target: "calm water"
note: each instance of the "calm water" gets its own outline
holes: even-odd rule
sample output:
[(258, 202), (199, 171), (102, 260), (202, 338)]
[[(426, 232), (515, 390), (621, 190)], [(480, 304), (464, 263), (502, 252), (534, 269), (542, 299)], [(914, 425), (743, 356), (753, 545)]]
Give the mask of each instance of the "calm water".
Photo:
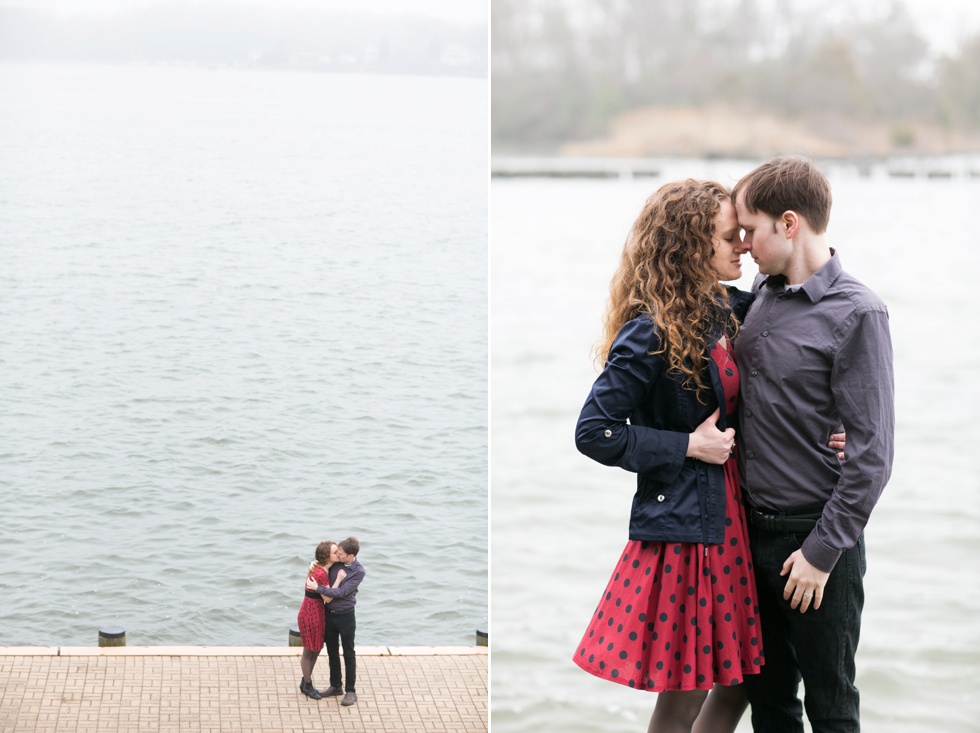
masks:
[[(529, 733), (541, 731), (624, 733), (645, 730), (656, 697), (591, 677), (574, 666), (570, 660), (623, 544), (635, 480), (631, 474), (595, 464), (574, 450), (573, 425), (595, 375), (589, 350), (599, 336), (607, 287), (628, 229), (647, 195), (664, 181), (693, 175), (732, 183), (755, 164), (666, 161), (660, 180), (614, 182), (494, 181), (491, 186), (491, 423), (493, 604), (492, 717), (494, 733)], [(896, 362), (898, 425), (895, 473), (868, 526), (867, 600), (858, 661), (864, 728), (869, 733), (967, 732), (980, 730), (980, 616), (976, 563), (980, 555), (980, 475), (976, 467), (980, 430), (974, 413), (980, 397), (980, 333), (973, 315), (980, 251), (975, 238), (980, 179), (890, 179), (882, 171), (867, 179), (845, 168), (829, 170), (836, 200), (829, 235), (846, 268), (872, 286), (889, 304)], [(750, 282), (755, 267), (747, 256), (744, 281)], [(752, 730), (746, 716), (739, 731)]]
[(487, 89), (486, 80), (76, 66), (0, 66), (0, 644), (94, 645), (100, 624), (124, 625), (130, 644), (284, 645), (302, 599), (305, 568), (318, 541), (357, 535), (368, 573), (358, 597), (360, 644), (471, 644), (487, 617)]

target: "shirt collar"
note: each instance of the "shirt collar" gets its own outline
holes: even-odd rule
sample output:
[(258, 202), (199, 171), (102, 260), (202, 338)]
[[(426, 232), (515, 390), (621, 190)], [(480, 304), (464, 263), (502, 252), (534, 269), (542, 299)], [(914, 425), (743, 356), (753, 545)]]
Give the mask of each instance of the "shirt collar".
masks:
[[(835, 249), (830, 248), (831, 256), (830, 260), (826, 263), (803, 284), (800, 290), (815, 304), (825, 296), (842, 271), (842, 265)], [(772, 290), (785, 292), (786, 276), (781, 274), (768, 277), (761, 283)]]

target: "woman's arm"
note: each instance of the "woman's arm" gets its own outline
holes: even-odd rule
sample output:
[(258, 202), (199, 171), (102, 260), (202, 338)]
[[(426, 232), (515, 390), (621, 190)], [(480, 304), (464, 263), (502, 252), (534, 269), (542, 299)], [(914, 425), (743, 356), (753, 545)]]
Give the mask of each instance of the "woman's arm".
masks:
[(600, 463), (650, 475), (656, 480), (667, 483), (675, 481), (684, 463), (689, 446), (689, 433), (656, 429), (632, 424), (629, 419), (634, 410), (646, 397), (665, 369), (663, 357), (650, 354), (658, 349), (661, 340), (650, 317), (639, 317), (625, 324), (611, 347), (605, 367), (595, 382), (579, 416), (575, 437), (577, 450)]
[[(335, 581), (332, 587), (336, 589), (347, 575), (345, 570), (341, 569), (338, 573)], [(333, 598), (323, 595), (321, 595), (325, 603), (332, 602)]]

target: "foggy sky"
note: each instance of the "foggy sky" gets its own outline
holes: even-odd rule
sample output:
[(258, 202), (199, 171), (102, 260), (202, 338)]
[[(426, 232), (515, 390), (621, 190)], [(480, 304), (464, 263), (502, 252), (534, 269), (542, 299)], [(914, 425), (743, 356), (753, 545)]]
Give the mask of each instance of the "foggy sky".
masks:
[[(301, 8), (312, 9), (374, 12), (388, 14), (401, 14), (416, 13), (465, 22), (486, 22), (489, 16), (489, 0), (357, 0), (353, 3), (349, 0), (239, 0), (243, 4), (258, 5), (279, 8)], [(61, 15), (111, 12), (127, 8), (144, 7), (156, 4), (155, 0), (0, 0), (0, 7), (18, 7), (57, 12)], [(211, 5), (228, 5), (228, 0), (188, 0), (194, 4)]]

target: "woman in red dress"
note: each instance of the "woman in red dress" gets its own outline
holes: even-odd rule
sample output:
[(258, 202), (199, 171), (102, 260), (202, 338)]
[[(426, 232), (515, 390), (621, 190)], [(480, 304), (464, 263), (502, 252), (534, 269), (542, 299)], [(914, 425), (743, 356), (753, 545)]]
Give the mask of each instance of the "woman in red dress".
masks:
[[(305, 596), (298, 613), (297, 621), (303, 645), (301, 660), (302, 679), (300, 685), (300, 691), (313, 699), (321, 699), (323, 695), (312, 685), (312, 672), (324, 643), (325, 625), (325, 609), (324, 602), (332, 601), (304, 588)], [(327, 570), (338, 560), (336, 552), (337, 542), (326, 541), (319, 544), (315, 551), (315, 559), (310, 564), (307, 577), (313, 577), (320, 586), (330, 586)], [(341, 569), (334, 584), (335, 588), (347, 574)]]
[(763, 662), (757, 597), (735, 455), (735, 426), (738, 401), (738, 374), (731, 342), (753, 296), (719, 283), (741, 277), (742, 238), (728, 189), (711, 182), (688, 180), (664, 185), (647, 202), (628, 238), (612, 286), (603, 339), (597, 351), (605, 366), (581, 412), (576, 432), (577, 448), (601, 463), (636, 472), (637, 482), (627, 543), (573, 658), (576, 664), (593, 675), (634, 688), (659, 693), (648, 731), (733, 731), (746, 706), (741, 684), (745, 675), (758, 673)]

